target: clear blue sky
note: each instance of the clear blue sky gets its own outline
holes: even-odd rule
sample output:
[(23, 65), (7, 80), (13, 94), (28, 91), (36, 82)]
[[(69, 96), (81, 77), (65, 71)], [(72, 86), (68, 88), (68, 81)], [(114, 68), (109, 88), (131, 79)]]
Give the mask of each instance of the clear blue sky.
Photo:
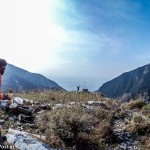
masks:
[(0, 17), (1, 21), (0, 28), (0, 48), (1, 58), (6, 58), (8, 62), (32, 72), (40, 73), (55, 81), (60, 85), (68, 90), (75, 90), (77, 85), (88, 88), (93, 91), (98, 89), (103, 83), (110, 80), (124, 72), (126, 72), (149, 63), (150, 57), (150, 7), (150, 1), (146, 0), (25, 0), (6, 0), (4, 1), (0, 0)]

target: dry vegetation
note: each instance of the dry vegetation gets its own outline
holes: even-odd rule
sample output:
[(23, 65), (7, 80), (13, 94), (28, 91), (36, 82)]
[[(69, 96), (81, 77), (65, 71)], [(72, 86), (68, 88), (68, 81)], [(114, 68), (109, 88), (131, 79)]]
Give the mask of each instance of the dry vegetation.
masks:
[[(29, 129), (25, 127), (23, 128), (28, 132), (35, 133), (46, 136), (46, 141), (43, 142), (47, 143), (50, 147), (57, 148), (64, 148), (70, 150), (76, 149), (79, 150), (104, 150), (110, 147), (114, 147), (117, 143), (117, 141), (113, 130), (114, 122), (117, 118), (125, 119), (126, 117), (131, 118), (126, 123), (125, 129), (130, 132), (133, 136), (133, 138), (140, 141), (140, 145), (143, 149), (148, 150), (150, 147), (150, 104), (145, 104), (143, 100), (139, 100), (127, 103), (123, 103), (119, 102), (109, 99), (105, 98), (99, 94), (94, 93), (74, 92), (67, 92), (61, 91), (57, 92), (49, 91), (44, 91), (42, 92), (33, 92), (11, 93), (11, 97), (17, 97), (26, 98), (35, 102), (39, 102), (48, 104), (52, 107), (56, 104), (67, 104), (70, 102), (76, 102), (70, 107), (63, 107), (58, 109), (52, 110), (54, 109), (44, 111), (36, 115), (36, 120), (35, 120), (37, 128), (35, 129)], [(88, 109), (85, 107), (88, 101), (98, 101), (103, 103), (105, 107), (101, 106), (97, 106), (92, 108), (93, 109)], [(129, 112), (133, 112), (131, 116), (129, 116)]]

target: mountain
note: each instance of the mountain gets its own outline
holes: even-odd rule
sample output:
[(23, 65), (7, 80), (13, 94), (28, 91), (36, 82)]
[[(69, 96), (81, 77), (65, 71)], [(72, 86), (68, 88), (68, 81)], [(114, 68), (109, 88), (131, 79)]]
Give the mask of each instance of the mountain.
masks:
[(17, 67), (13, 65), (9, 64), (8, 64), (6, 68), (5, 72), (2, 78), (2, 89), (3, 91), (7, 91), (7, 89), (17, 90), (41, 90), (46, 89), (61, 90), (65, 90), (61, 87), (55, 82), (47, 78), (40, 74), (32, 73), (25, 70)]
[(122, 96), (126, 93), (133, 93), (134, 95), (136, 94), (143, 93), (143, 91), (148, 91), (150, 88), (150, 64), (149, 64), (142, 67), (140, 67), (132, 71), (124, 73), (110, 81), (107, 82), (102, 85), (96, 92), (99, 92), (103, 94), (108, 97), (113, 98), (117, 98)]

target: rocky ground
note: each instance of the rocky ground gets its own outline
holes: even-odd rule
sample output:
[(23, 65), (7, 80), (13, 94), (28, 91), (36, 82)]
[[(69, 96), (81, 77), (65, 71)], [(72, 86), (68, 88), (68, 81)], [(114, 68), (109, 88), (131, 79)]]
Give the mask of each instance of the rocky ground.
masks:
[[(145, 104), (142, 100), (126, 103), (119, 102), (109, 99), (97, 94), (91, 93), (82, 93), (76, 92), (72, 93), (62, 92), (58, 93), (48, 92), (43, 93), (38, 93), (16, 94), (12, 95), (13, 103), (17, 103), (10, 106), (13, 108), (17, 104), (20, 108), (15, 111), (15, 109), (9, 113), (6, 111), (0, 110), (1, 115), (0, 122), (4, 128), (1, 131), (3, 135), (10, 135), (10, 133), (17, 136), (21, 134), (32, 137), (32, 140), (23, 139), (24, 137), (18, 137), (22, 139), (22, 141), (33, 141), (37, 144), (42, 144), (46, 150), (52, 148), (52, 149), (83, 150), (148, 150), (150, 145), (150, 140), (149, 136), (150, 130), (150, 115), (149, 117), (150, 108), (149, 104)], [(23, 149), (22, 147), (20, 148), (19, 143), (15, 145), (16, 142), (11, 144), (19, 149)], [(31, 150), (31, 147), (27, 148)], [(35, 140), (38, 142), (40, 143), (36, 143)], [(16, 131), (20, 131), (19, 133)]]
[(126, 129), (126, 123), (129, 122), (130, 117), (133, 117), (130, 115), (134, 115), (131, 113), (129, 113), (129, 117), (127, 117), (124, 119), (119, 119), (115, 120), (114, 125), (114, 133), (116, 136), (116, 138), (118, 142), (117, 146), (111, 150), (141, 150), (140, 146), (139, 145), (139, 141), (132, 138), (132, 136)]

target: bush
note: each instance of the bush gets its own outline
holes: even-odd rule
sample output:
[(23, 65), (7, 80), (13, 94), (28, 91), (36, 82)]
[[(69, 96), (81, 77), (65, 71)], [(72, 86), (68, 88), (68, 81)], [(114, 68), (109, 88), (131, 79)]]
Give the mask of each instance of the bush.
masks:
[[(142, 108), (142, 113), (146, 115), (149, 115), (150, 115), (150, 104), (148, 104)], [(149, 116), (149, 117), (150, 117), (150, 116)]]
[[(112, 117), (111, 113), (106, 110), (98, 108), (92, 111), (88, 112), (85, 108), (78, 106), (69, 109), (68, 108), (64, 108), (58, 109), (54, 111), (50, 111), (49, 113), (43, 113), (37, 120), (37, 125), (41, 132), (42, 132), (46, 135), (49, 142), (49, 144), (52, 144), (51, 139), (52, 139), (51, 135), (52, 135), (58, 140), (59, 138), (60, 142), (52, 142), (56, 144), (58, 144), (57, 147), (61, 147), (61, 146), (69, 148), (70, 147), (75, 147), (80, 150), (80, 149), (91, 150), (89, 149), (97, 150), (102, 149), (103, 146), (107, 143), (111, 141), (111, 134), (113, 134), (111, 120), (112, 122)], [(54, 146), (53, 144), (49, 146)]]
[(146, 105), (146, 103), (142, 100), (134, 100), (136, 101), (132, 101), (128, 104), (128, 108), (131, 109), (140, 109)]
[(150, 133), (150, 123), (145, 120), (140, 116), (137, 116), (133, 118), (133, 122), (128, 129), (129, 129), (129, 130), (132, 134), (133, 135), (136, 137), (141, 136), (142, 136), (146, 135)]

